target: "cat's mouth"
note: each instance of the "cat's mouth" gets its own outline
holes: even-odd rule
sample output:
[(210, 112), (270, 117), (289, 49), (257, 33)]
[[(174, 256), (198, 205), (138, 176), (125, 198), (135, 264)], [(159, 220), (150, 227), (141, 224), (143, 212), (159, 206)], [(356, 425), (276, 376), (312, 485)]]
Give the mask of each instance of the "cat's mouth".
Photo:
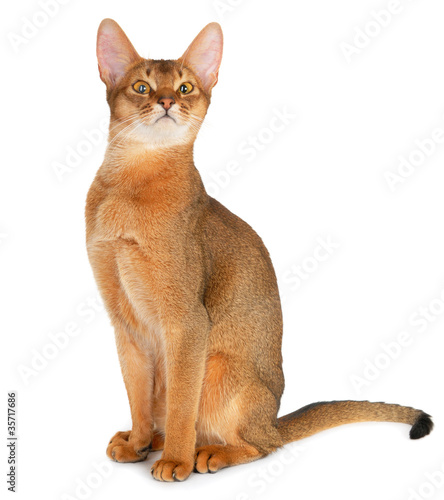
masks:
[(165, 114), (158, 118), (155, 122), (156, 123), (163, 120), (173, 120), (171, 121), (176, 122), (175, 118), (174, 118), (167, 113), (165, 113)]

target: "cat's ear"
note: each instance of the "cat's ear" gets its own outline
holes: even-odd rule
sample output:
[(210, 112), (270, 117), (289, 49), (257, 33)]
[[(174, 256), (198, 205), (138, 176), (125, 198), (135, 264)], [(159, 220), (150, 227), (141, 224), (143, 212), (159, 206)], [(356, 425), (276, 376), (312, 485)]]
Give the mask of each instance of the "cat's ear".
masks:
[(100, 76), (103, 82), (110, 88), (114, 87), (119, 80), (125, 73), (128, 66), (141, 59), (126, 35), (117, 23), (111, 19), (104, 19), (99, 26), (97, 40), (97, 54)]
[(209, 24), (198, 34), (179, 61), (188, 66), (195, 72), (201, 81), (206, 91), (210, 92), (213, 86), (217, 83), (219, 67), (221, 63), (223, 47), (223, 36), (221, 27), (218, 23), (214, 22)]

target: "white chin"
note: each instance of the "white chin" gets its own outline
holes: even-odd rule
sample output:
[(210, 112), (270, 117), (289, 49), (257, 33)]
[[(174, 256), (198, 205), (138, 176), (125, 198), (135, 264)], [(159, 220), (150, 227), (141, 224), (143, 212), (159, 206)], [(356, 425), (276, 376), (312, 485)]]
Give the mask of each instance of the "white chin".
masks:
[(177, 124), (172, 118), (162, 118), (151, 125), (143, 125), (137, 129), (137, 134), (147, 147), (166, 147), (184, 143), (187, 141), (189, 129), (187, 125)]

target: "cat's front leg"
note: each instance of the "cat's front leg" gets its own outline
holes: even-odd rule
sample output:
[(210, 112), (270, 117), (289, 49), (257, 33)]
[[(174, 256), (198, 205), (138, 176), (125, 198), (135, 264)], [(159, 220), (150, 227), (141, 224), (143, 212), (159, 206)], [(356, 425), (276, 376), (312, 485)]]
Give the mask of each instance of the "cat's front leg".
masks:
[(107, 453), (108, 457), (117, 462), (138, 462), (147, 459), (153, 435), (153, 420), (152, 415), (154, 370), (152, 353), (142, 344), (138, 343), (133, 334), (118, 326), (115, 330), (116, 341), (120, 364), (128, 396), (131, 411), (132, 423), (132, 431), (117, 432), (108, 444)]
[(161, 481), (183, 481), (190, 475), (194, 468), (194, 462), (196, 438), (196, 432), (195, 428), (199, 402), (205, 368), (207, 339), (210, 328), (210, 321), (206, 310), (202, 304), (197, 304), (184, 314), (174, 313), (170, 310), (170, 318), (174, 317), (165, 333), (167, 380), (167, 413), (166, 417), (164, 450), (161, 459), (154, 463), (151, 471), (154, 478)]

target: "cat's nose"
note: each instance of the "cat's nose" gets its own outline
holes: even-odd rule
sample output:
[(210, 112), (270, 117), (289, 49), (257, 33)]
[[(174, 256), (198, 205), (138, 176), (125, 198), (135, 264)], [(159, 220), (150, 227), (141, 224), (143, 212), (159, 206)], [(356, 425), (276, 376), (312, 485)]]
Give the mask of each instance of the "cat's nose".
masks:
[(175, 102), (174, 98), (167, 97), (163, 97), (163, 96), (159, 98), (158, 103), (162, 105), (165, 110), (167, 110), (171, 108), (171, 107)]

